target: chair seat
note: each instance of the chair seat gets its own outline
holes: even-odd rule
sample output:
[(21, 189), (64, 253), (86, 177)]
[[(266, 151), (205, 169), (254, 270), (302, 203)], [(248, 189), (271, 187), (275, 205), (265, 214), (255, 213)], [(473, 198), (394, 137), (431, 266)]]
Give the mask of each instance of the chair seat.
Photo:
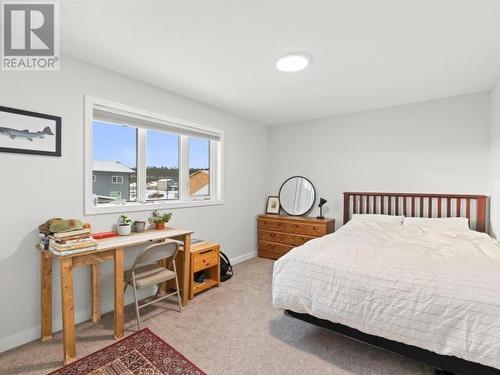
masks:
[[(136, 287), (140, 289), (156, 285), (160, 283), (164, 282), (168, 280), (175, 279), (176, 273), (159, 265), (152, 264), (150, 265), (143, 266), (135, 269), (135, 273)], [(130, 276), (130, 271), (126, 271), (126, 280), (128, 280), (128, 284), (133, 286), (132, 279)]]

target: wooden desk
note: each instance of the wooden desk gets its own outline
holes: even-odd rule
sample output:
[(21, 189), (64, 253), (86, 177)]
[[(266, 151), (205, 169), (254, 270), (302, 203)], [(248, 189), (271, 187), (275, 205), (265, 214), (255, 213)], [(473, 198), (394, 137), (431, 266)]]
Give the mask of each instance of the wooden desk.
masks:
[(192, 231), (180, 229), (168, 228), (161, 230), (152, 230), (141, 233), (135, 233), (128, 236), (123, 236), (104, 239), (98, 241), (97, 250), (75, 254), (65, 255), (56, 254), (45, 250), (41, 250), (41, 340), (45, 341), (52, 338), (52, 260), (57, 257), (60, 261), (60, 274), (63, 329), (63, 341), (64, 363), (69, 363), (76, 359), (75, 323), (74, 316), (73, 267), (91, 265), (92, 277), (92, 321), (100, 319), (99, 263), (106, 260), (113, 260), (114, 264), (114, 334), (115, 338), (123, 337), (124, 317), (124, 268), (123, 261), (125, 249), (139, 245), (171, 238), (183, 241), (183, 247), (189, 251), (183, 251), (184, 258), (181, 285), (181, 297), (183, 306), (188, 303), (189, 291), (189, 277), (191, 238)]

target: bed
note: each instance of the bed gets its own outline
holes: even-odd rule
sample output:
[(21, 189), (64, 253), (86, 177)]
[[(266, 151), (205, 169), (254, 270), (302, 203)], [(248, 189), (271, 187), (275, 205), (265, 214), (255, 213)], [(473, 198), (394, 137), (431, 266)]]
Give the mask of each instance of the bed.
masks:
[[(275, 263), (273, 277), (273, 304), (291, 316), (377, 346), (427, 363), (433, 367), (459, 374), (500, 374), (500, 247), (497, 242), (484, 233), (486, 226), (486, 197), (478, 195), (413, 194), (399, 193), (350, 193), (344, 193), (344, 226), (335, 233), (309, 242), (292, 250)], [(405, 225), (398, 221), (397, 215), (409, 217), (465, 218), (437, 222), (466, 222), (465, 226), (436, 225), (436, 221), (414, 220)], [(379, 214), (393, 216), (390, 220), (375, 220)]]

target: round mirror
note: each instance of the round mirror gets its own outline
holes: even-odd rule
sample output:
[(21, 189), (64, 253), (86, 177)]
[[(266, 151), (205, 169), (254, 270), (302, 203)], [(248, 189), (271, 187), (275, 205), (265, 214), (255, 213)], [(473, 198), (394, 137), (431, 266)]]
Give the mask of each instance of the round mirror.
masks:
[(314, 204), (316, 192), (313, 185), (307, 178), (300, 176), (295, 176), (286, 180), (282, 185), (279, 192), (279, 198), (281, 207), (288, 215), (299, 216), (306, 214), (311, 210)]

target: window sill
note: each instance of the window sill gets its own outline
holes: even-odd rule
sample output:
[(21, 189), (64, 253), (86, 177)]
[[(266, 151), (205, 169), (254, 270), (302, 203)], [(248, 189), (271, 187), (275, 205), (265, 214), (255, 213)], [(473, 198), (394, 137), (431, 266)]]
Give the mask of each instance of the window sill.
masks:
[(90, 205), (85, 207), (85, 215), (92, 215), (128, 212), (146, 211), (181, 208), (209, 206), (216, 205), (221, 205), (225, 202), (221, 199), (213, 199), (209, 200), (199, 200), (179, 201), (181, 200), (167, 202), (163, 201), (159, 202), (153, 202), (141, 203), (131, 202), (123, 205), (105, 204), (97, 206)]

